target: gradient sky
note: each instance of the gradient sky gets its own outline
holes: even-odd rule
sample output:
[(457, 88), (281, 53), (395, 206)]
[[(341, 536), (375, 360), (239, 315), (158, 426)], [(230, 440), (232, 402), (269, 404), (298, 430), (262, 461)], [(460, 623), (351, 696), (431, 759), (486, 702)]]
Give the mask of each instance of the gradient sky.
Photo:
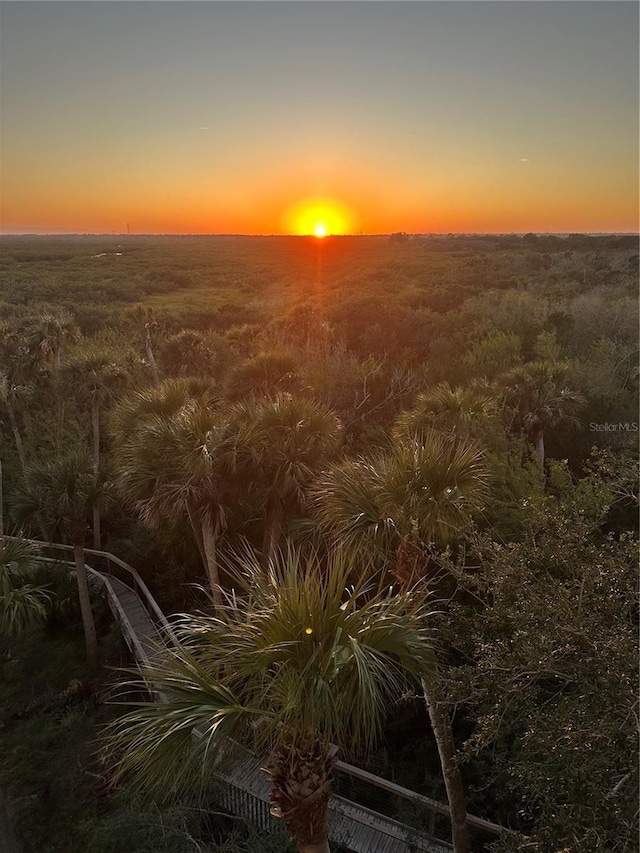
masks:
[(357, 233), (409, 232), (638, 231), (638, 2), (286, 2), (3, 2), (1, 6), (1, 220), (3, 232), (124, 232), (130, 222), (132, 233), (286, 233), (296, 229), (302, 203), (310, 199), (335, 199), (346, 231)]

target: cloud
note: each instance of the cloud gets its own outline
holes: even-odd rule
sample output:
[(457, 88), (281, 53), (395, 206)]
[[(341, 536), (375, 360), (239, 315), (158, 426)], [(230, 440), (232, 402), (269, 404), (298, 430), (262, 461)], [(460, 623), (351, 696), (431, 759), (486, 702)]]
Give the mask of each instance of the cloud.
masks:
[(530, 160), (529, 158), (521, 158), (517, 161), (522, 163), (526, 163), (530, 162)]
[(209, 127), (199, 127), (198, 129), (201, 131), (208, 131), (209, 129)]

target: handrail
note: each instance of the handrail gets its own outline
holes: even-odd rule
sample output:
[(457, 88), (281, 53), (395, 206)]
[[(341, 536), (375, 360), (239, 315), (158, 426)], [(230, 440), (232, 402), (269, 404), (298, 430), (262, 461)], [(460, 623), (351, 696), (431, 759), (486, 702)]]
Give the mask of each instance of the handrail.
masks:
[[(450, 807), (444, 804), (371, 773), (365, 770), (341, 761), (336, 761), (334, 765), (335, 770), (370, 784), (376, 787), (422, 806), (426, 806), (431, 810), (446, 816), (450, 818)], [(506, 828), (471, 814), (467, 813), (467, 824), (494, 834), (501, 834)]]
[[(450, 810), (449, 806), (406, 788), (355, 766), (338, 760), (333, 766), (336, 771), (360, 780), (380, 789), (450, 818)], [(103, 557), (119, 566), (130, 574), (143, 592), (149, 604), (174, 644), (180, 645), (170, 624), (136, 569), (109, 552), (85, 548), (85, 554)], [(506, 828), (474, 815), (467, 813), (467, 822), (470, 826), (499, 836)], [(124, 625), (129, 623), (107, 575), (86, 565), (88, 572), (101, 578), (115, 603), (120, 616), (124, 618)], [(55, 548), (66, 551), (74, 551), (74, 546), (28, 539), (24, 540), (38, 546)], [(133, 628), (129, 624), (129, 632), (140, 656), (148, 662), (148, 657), (140, 644)], [(204, 736), (202, 732), (194, 727), (193, 736), (197, 738)], [(16, 540), (21, 537), (5, 536), (1, 538)], [(38, 559), (49, 561), (49, 558), (42, 557)], [(334, 795), (339, 801), (345, 798)]]
[[(101, 584), (106, 588), (108, 597), (116, 611), (121, 625), (125, 627), (128, 635), (136, 649), (138, 657), (142, 659), (147, 667), (150, 663), (150, 659), (140, 642), (139, 638), (134, 629), (113, 587), (110, 577), (99, 571), (87, 564), (85, 566), (88, 574), (98, 579)], [(45, 562), (60, 565), (62, 561), (47, 557), (37, 556), (35, 559), (39, 562)], [(75, 563), (72, 561), (64, 561), (64, 564), (75, 570)]]
[(137, 652), (137, 654), (143, 661), (146, 666), (149, 666), (150, 660), (128, 618), (108, 577), (87, 565), (87, 571), (100, 578), (107, 590), (108, 595), (113, 607), (117, 610), (121, 625), (125, 627)]
[[(152, 595), (146, 584), (135, 568), (109, 552), (84, 547), (84, 554), (102, 557), (112, 562), (130, 574), (142, 592), (154, 614), (175, 645), (179, 644), (169, 622)], [(74, 546), (56, 543), (5, 535), (5, 539), (26, 541), (37, 546), (74, 552)]]
[[(384, 833), (387, 837), (396, 838), (401, 833), (406, 835), (408, 827), (400, 821), (374, 809), (367, 807), (367, 813), (378, 817), (391, 827), (396, 828), (395, 833), (389, 830), (378, 826), (378, 831)], [(358, 804), (341, 795), (332, 793), (330, 803), (334, 805), (333, 811), (339, 812), (340, 803), (350, 807)], [(452, 850), (450, 842), (429, 835), (429, 842), (431, 846), (439, 845), (440, 849), (447, 852)], [(357, 814), (350, 814), (349, 819), (357, 823), (364, 825), (368, 825), (367, 821)], [(337, 804), (338, 808), (334, 808)]]

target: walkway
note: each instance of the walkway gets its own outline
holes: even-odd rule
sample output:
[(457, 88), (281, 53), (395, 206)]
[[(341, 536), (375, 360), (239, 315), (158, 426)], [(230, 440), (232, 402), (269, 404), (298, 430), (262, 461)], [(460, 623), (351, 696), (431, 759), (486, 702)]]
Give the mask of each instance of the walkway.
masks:
[[(86, 554), (93, 564), (102, 563), (100, 570), (86, 565), (96, 585), (104, 586), (110, 608), (133, 655), (140, 664), (148, 664), (158, 649), (173, 638), (170, 624), (135, 569), (107, 552), (86, 549)], [(451, 853), (453, 848), (449, 842), (435, 837), (433, 833), (415, 829), (367, 806), (333, 794), (330, 800), (330, 840), (346, 847), (354, 853)], [(275, 829), (281, 826), (280, 821), (270, 815), (270, 785), (255, 754), (233, 742), (229, 761), (217, 774), (220, 804), (231, 812), (250, 821), (263, 830)], [(399, 804), (409, 812), (417, 810), (434, 825), (436, 816), (448, 815), (448, 807), (344, 762), (337, 762), (335, 773), (350, 777), (363, 787), (370, 786), (378, 796), (381, 809)], [(471, 828), (494, 840), (503, 828), (470, 814), (467, 819)], [(45, 549), (71, 551), (70, 546), (33, 542)], [(128, 574), (128, 583), (115, 574)], [(53, 558), (44, 558), (48, 562), (54, 562)]]

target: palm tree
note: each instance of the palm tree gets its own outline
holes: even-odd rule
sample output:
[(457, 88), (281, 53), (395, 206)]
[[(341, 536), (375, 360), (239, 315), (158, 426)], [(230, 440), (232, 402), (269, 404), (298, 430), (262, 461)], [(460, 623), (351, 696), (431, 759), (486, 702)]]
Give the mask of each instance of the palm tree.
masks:
[[(43, 366), (52, 376), (54, 391), (58, 391), (59, 382), (65, 344), (76, 341), (80, 336), (80, 332), (72, 315), (64, 309), (56, 311), (46, 311), (33, 318), (27, 329), (27, 341), (36, 363)], [(63, 395), (57, 393), (57, 402), (56, 436), (59, 450), (63, 438), (65, 414), (65, 403)]]
[(111, 415), (111, 426), (116, 446), (125, 444), (137, 430), (153, 417), (170, 417), (177, 413), (186, 405), (196, 404), (200, 406), (211, 406), (217, 398), (209, 381), (196, 378), (165, 379), (159, 386), (138, 390), (121, 400)]
[(160, 379), (154, 352), (153, 347), (152, 331), (157, 325), (151, 308), (138, 303), (132, 311), (130, 316), (136, 327), (140, 330), (147, 360), (151, 374), (153, 383), (155, 387), (160, 387)]
[(582, 397), (568, 386), (567, 379), (571, 366), (566, 362), (534, 361), (512, 370), (502, 376), (500, 381), (505, 389), (507, 401), (515, 408), (516, 424), (526, 431), (535, 448), (541, 470), (544, 475), (545, 452), (544, 437), (547, 430), (564, 423), (579, 427), (579, 422), (574, 413), (580, 408), (584, 401)]
[[(101, 411), (122, 387), (127, 377), (127, 371), (106, 351), (85, 353), (66, 365), (62, 372), (63, 385), (79, 398), (88, 401), (91, 407), (93, 442), (92, 460), (95, 480), (98, 481), (100, 468)], [(101, 546), (101, 519), (99, 506), (96, 504), (93, 509), (93, 547), (99, 550)]]
[(161, 695), (163, 702), (145, 702), (111, 725), (107, 738), (109, 752), (118, 758), (119, 771), (133, 771), (140, 782), (156, 795), (167, 796), (195, 778), (207, 782), (230, 738), (252, 737), (272, 786), (272, 814), (282, 818), (301, 853), (328, 853), (328, 804), (336, 747), (371, 746), (379, 734), (385, 716), (430, 669), (433, 661), (427, 610), (422, 596), (411, 590), (402, 592), (372, 587), (365, 576), (346, 588), (354, 564), (338, 551), (324, 561), (289, 550), (272, 564), (278, 583), (272, 586), (255, 557), (245, 553), (236, 577), (237, 589), (227, 599), (223, 614), (216, 616), (184, 615), (175, 628), (182, 645), (143, 673), (147, 687)]
[(418, 543), (442, 545), (452, 541), (468, 523), (472, 511), (480, 506), (486, 495), (486, 473), (481, 449), (475, 443), (439, 433), (423, 433), (422, 438), (408, 438), (394, 443), (390, 450), (381, 450), (371, 455), (346, 460), (322, 473), (313, 488), (316, 518), (322, 527), (352, 553), (367, 553), (385, 561), (407, 538)]
[(32, 386), (27, 384), (17, 384), (11, 377), (9, 372), (0, 368), (0, 400), (7, 411), (22, 471), (26, 469), (27, 461), (21, 432), (17, 416), (16, 407), (21, 401), (28, 400), (33, 396), (34, 390)]
[(65, 457), (49, 462), (29, 466), (25, 474), (25, 484), (14, 492), (12, 508), (15, 520), (20, 523), (37, 520), (42, 522), (53, 540), (57, 535), (73, 546), (79, 599), (85, 638), (87, 658), (90, 667), (97, 667), (99, 663), (97, 637), (91, 605), (84, 550), (88, 521), (96, 504), (108, 502), (111, 496), (108, 483), (100, 477), (97, 483), (90, 454), (83, 450), (75, 450)]
[(424, 392), (419, 393), (411, 410), (402, 413), (397, 419), (394, 432), (395, 436), (414, 435), (435, 429), (441, 429), (468, 435), (475, 423), (483, 421), (496, 410), (496, 395), (485, 388), (478, 386), (452, 388), (446, 381)]
[[(225, 492), (216, 450), (222, 439), (220, 420), (201, 400), (189, 400), (169, 416), (149, 416), (138, 421), (138, 425), (116, 449), (116, 460), (119, 471), (121, 490), (137, 511), (144, 522), (155, 527), (164, 519), (174, 520), (187, 516), (201, 554), (214, 600), (217, 604), (221, 603), (217, 553), (217, 541), (226, 524)], [(121, 409), (119, 416), (121, 422), (129, 417)]]
[(263, 558), (266, 566), (274, 557), (287, 515), (303, 508), (306, 503), (306, 492), (314, 477), (338, 450), (342, 440), (342, 427), (335, 414), (324, 405), (312, 400), (284, 394), (271, 399), (241, 401), (231, 409), (228, 416), (228, 440), (225, 452), (225, 464), (231, 475), (240, 476), (250, 490), (258, 495), (263, 521)]
[(268, 395), (274, 395), (279, 392), (288, 391), (298, 383), (298, 372), (299, 364), (295, 357), (289, 353), (275, 350), (271, 350), (246, 359), (238, 364), (231, 372), (227, 379), (227, 396), (231, 399), (239, 399), (246, 397)]
[(38, 551), (36, 547), (26, 541), (1, 538), (0, 543), (0, 634), (10, 638), (16, 636), (32, 625), (46, 618), (49, 598), (47, 591), (40, 586), (29, 582), (28, 574), (33, 567)]
[(78, 339), (80, 332), (71, 314), (64, 310), (60, 310), (55, 313), (50, 311), (37, 316), (34, 321), (29, 333), (29, 341), (38, 360), (55, 373), (61, 368), (64, 345)]
[[(437, 433), (424, 433), (420, 439), (406, 439), (395, 443), (390, 451), (346, 461), (322, 474), (314, 488), (316, 516), (321, 526), (353, 555), (369, 554), (378, 566), (395, 558), (394, 574), (407, 585), (415, 582), (415, 577), (424, 566), (424, 544), (442, 545), (455, 539), (469, 522), (471, 512), (480, 506), (486, 496), (486, 471), (481, 450), (474, 443)], [(450, 718), (444, 709), (444, 700), (436, 666), (423, 679), (423, 692), (440, 759), (451, 816), (453, 842), (456, 853), (468, 853), (470, 846), (466, 817), (466, 796), (457, 760)]]

